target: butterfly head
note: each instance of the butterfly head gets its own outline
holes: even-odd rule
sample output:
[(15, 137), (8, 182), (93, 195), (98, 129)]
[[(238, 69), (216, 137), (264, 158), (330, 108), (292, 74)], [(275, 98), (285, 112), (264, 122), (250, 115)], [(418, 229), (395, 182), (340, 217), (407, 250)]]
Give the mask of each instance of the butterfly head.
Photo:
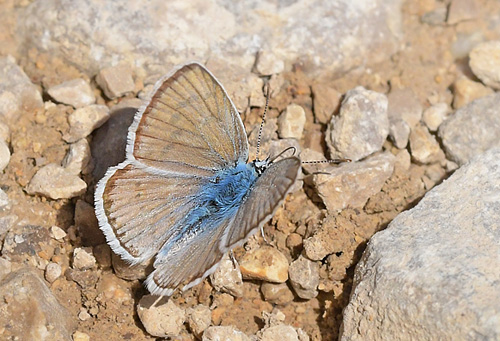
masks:
[(253, 166), (255, 170), (259, 176), (269, 167), (272, 162), (271, 163), (268, 156), (265, 160), (261, 160), (257, 159), (252, 162)]

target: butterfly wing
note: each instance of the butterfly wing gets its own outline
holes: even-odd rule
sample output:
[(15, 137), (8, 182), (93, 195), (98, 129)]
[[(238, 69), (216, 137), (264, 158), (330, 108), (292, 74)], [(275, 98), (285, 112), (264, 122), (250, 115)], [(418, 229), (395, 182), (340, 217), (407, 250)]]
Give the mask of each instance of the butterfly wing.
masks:
[(124, 259), (133, 264), (139, 263), (151, 258), (157, 253), (166, 240), (181, 231), (183, 227), (178, 225), (185, 215), (195, 207), (195, 200), (198, 188), (204, 180), (200, 178), (175, 175), (159, 175), (148, 171), (146, 167), (140, 168), (128, 161), (126, 161), (116, 167), (110, 168), (96, 188), (95, 199), (96, 214), (101, 228), (112, 250)]
[(214, 272), (224, 253), (220, 251), (219, 242), (223, 235), (225, 229), (232, 224), (234, 217), (228, 217), (220, 222), (204, 222), (202, 230), (198, 234), (192, 235), (187, 234), (182, 238), (163, 248), (157, 255), (154, 265), (155, 269), (148, 277), (145, 284), (150, 293), (154, 295), (164, 295), (169, 296), (179, 287), (184, 291), (198, 284), (205, 278)]
[(196, 62), (181, 67), (157, 83), (150, 101), (139, 110), (129, 130), (126, 161), (116, 167), (110, 169), (97, 185), (95, 194), (96, 212), (100, 226), (113, 250), (131, 263), (138, 263), (153, 257), (167, 240), (182, 232), (179, 222), (194, 208), (193, 200), (204, 183), (219, 170), (233, 166), (238, 162), (248, 160), (248, 142), (240, 116), (223, 88), (210, 72)]
[(158, 254), (154, 265), (155, 269), (146, 280), (146, 286), (151, 293), (157, 295), (171, 295), (176, 288), (180, 286), (183, 291), (199, 283), (206, 277), (214, 272), (224, 253), (236, 246), (243, 243), (250, 235), (258, 230), (274, 213), (284, 199), (286, 194), (296, 180), (300, 166), (300, 160), (296, 157), (290, 157), (279, 161), (270, 165), (256, 181), (236, 214), (219, 222), (207, 219), (200, 224), (203, 228), (196, 234), (186, 233), (182, 238), (166, 244)]
[(289, 157), (271, 164), (256, 181), (248, 195), (235, 216), (234, 223), (227, 228), (220, 243), (220, 247), (222, 254), (242, 244), (253, 234), (261, 228), (265, 222), (269, 220), (284, 200), (286, 195), (297, 179), (301, 163), (299, 158), (295, 157)]
[(238, 112), (222, 86), (209, 71), (199, 64), (193, 63), (183, 66), (165, 79), (159, 81), (149, 103), (140, 109), (129, 132), (128, 141), (127, 157), (159, 171), (176, 172), (205, 175), (209, 172), (235, 166), (238, 161), (246, 162), (248, 158), (248, 144), (244, 127)]

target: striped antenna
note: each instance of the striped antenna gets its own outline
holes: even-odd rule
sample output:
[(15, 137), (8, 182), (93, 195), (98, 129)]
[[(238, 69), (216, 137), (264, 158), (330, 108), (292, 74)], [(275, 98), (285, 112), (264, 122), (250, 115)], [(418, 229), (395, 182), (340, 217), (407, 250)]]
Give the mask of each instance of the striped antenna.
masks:
[(326, 160), (310, 161), (303, 161), (300, 163), (305, 164), (326, 164), (324, 163), (333, 164), (339, 164), (345, 162), (352, 162), (352, 160), (351, 159), (341, 158), (339, 159)]
[(270, 87), (268, 83), (267, 82), (266, 98), (266, 102), (264, 111), (259, 129), (257, 143), (256, 157), (256, 161), (259, 161), (260, 145), (263, 128), (263, 124), (264, 125), (267, 112), (268, 108), (270, 93)]

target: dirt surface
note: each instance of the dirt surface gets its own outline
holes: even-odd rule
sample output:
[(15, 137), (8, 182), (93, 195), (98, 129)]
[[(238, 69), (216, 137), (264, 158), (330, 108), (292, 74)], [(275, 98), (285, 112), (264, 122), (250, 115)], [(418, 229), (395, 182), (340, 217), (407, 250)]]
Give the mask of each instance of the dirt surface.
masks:
[[(49, 286), (78, 324), (77, 330), (88, 334), (91, 340), (145, 340), (156, 339), (146, 333), (135, 311), (136, 303), (146, 292), (139, 281), (126, 281), (115, 276), (111, 267), (105, 261), (93, 270), (74, 274), (70, 267), (73, 249), (85, 245), (79, 229), (75, 227), (74, 215), (76, 200), (52, 200), (26, 194), (25, 188), (31, 178), (43, 165), (61, 162), (69, 148), (62, 137), (69, 129), (67, 116), (73, 109), (64, 105), (58, 105), (49, 109), (23, 113), (15, 124), (11, 125), (11, 161), (0, 178), (1, 188), (7, 193), (12, 204), (9, 214), (27, 222), (47, 228), (56, 225), (68, 232), (68, 237), (60, 242), (41, 237), (39, 252), (18, 259), (17, 268), (26, 264), (37, 267), (43, 277), (43, 261), (56, 261), (63, 265), (63, 276)], [(401, 211), (409, 209), (435, 184), (424, 180), (429, 165), (412, 165), (409, 171), (395, 171), (381, 191), (370, 199), (362, 210), (347, 209), (337, 214), (328, 214), (324, 207), (303, 190), (289, 195), (283, 207), (264, 228), (269, 243), (284, 253), (289, 260), (296, 259), (302, 249), (300, 243), (290, 249), (285, 241), (292, 232), (305, 239), (321, 226), (332, 225), (335, 232), (333, 236), (343, 251), (323, 259), (320, 271), (322, 290), (315, 299), (303, 300), (296, 297), (292, 302), (277, 307), (286, 315), (286, 323), (303, 329), (314, 340), (332, 340), (337, 339), (342, 318), (342, 310), (348, 302), (354, 270), (367, 242), (373, 234), (382, 229)], [(437, 3), (429, 1), (409, 1), (404, 7), (405, 36), (402, 50), (384, 63), (353, 71), (327, 84), (342, 94), (358, 85), (387, 94), (391, 88), (412, 88), (425, 108), (437, 99), (451, 105), (453, 95), (450, 89), (454, 81), (462, 74), (470, 75), (465, 58), (452, 53), (457, 36), (483, 32), (486, 39), (495, 37), (488, 31), (486, 17), (490, 11), (498, 11), (499, 3), (493, 1), (485, 2), (480, 10), (482, 17), (452, 26), (443, 24), (432, 26), (421, 22), (419, 17)], [(262, 312), (272, 312), (274, 305), (264, 300), (260, 288), (261, 282), (244, 280), (244, 297), (236, 298), (213, 289), (208, 279), (201, 284), (182, 294), (177, 293), (172, 298), (177, 305), (186, 308), (201, 303), (212, 307), (212, 325), (232, 325), (250, 336), (263, 327)], [(300, 65), (296, 65), (294, 71), (284, 74), (285, 84), (270, 102), (270, 116), (274, 117), (292, 102), (305, 107), (307, 120), (301, 146), (326, 153), (322, 140), (326, 129), (325, 125), (314, 123), (311, 87), (316, 82), (303, 75)], [(20, 64), (33, 82), (45, 89), (50, 86), (75, 77), (83, 77), (75, 67), (36, 51), (30, 51), (29, 55), (19, 56)], [(247, 131), (251, 131), (260, 120), (261, 108), (255, 108), (246, 112), (244, 116)], [(84, 178), (90, 186), (88, 192), (80, 198), (93, 205), (93, 185), (98, 180), (89, 175)], [(110, 106), (124, 100), (106, 101), (92, 79), (99, 102)], [(84, 321), (79, 317), (82, 307), (91, 315)], [(194, 338), (187, 327), (181, 336), (188, 340)], [(394, 153), (398, 150), (387, 141), (385, 148)], [(245, 251), (241, 247), (234, 252), (237, 260)], [(142, 88), (142, 80), (137, 80), (138, 91)], [(258, 234), (257, 241), (264, 244), (262, 237)], [(438, 166), (445, 175), (444, 167)]]

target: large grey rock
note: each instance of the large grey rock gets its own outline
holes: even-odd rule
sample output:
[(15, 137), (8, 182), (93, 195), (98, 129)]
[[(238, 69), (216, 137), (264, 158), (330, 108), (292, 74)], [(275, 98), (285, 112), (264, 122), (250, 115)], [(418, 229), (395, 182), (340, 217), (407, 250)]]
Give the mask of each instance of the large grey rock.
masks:
[(398, 340), (411, 338), (417, 340), (496, 340), (500, 339), (500, 259), (500, 231), (498, 223), (500, 219), (500, 148), (496, 147), (476, 158), (458, 170), (446, 181), (426, 194), (416, 207), (397, 216), (385, 230), (376, 234), (370, 241), (356, 270), (350, 302), (345, 310), (341, 336), (341, 340)]
[(41, 278), (35, 273), (28, 269), (24, 269), (10, 274), (0, 282), (0, 322), (1, 338), (5, 340), (71, 340), (71, 334), (74, 329), (74, 324), (72, 316), (57, 300)]
[(30, 3), (19, 20), (18, 34), (26, 49), (35, 47), (81, 67), (93, 75), (101, 68), (113, 65), (122, 60), (141, 67), (147, 67), (154, 71), (165, 71), (173, 65), (194, 59), (204, 61), (215, 56), (223, 58), (221, 66), (228, 63), (251, 69), (258, 51), (271, 52), (279, 59), (289, 63), (299, 61), (314, 75), (325, 75), (348, 70), (368, 62), (373, 63), (384, 60), (396, 51), (401, 30), (401, 0), (378, 1), (362, 0), (353, 2), (347, 0), (327, 2), (318, 0), (234, 2), (230, 0), (208, 1), (199, 0), (188, 2), (180, 1), (129, 1), (125, 4), (111, 0), (94, 2), (63, 0), (41, 0)]
[(465, 163), (474, 156), (481, 153), (494, 146), (500, 144), (500, 116), (498, 112), (500, 105), (500, 94), (495, 94), (475, 100), (464, 107), (458, 110), (443, 123), (438, 130), (438, 134), (442, 142), (445, 151), (448, 158), (460, 165)]

